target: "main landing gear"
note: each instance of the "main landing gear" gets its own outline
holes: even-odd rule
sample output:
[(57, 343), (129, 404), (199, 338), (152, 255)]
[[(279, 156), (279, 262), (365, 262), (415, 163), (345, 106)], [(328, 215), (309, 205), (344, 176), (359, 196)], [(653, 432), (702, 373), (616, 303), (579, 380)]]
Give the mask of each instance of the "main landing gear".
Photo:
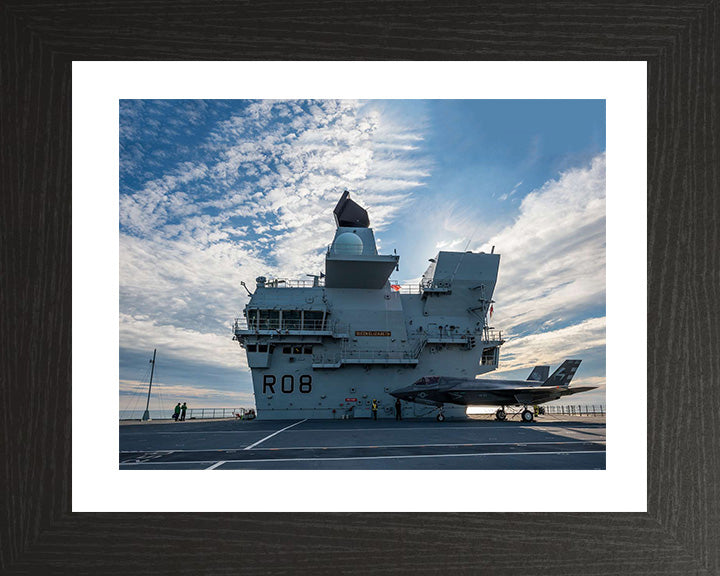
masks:
[[(528, 423), (533, 422), (534, 418), (534, 412), (525, 406), (521, 414), (522, 421)], [(504, 407), (499, 407), (495, 414), (496, 420), (502, 422), (506, 421), (507, 417), (507, 413), (505, 412)]]

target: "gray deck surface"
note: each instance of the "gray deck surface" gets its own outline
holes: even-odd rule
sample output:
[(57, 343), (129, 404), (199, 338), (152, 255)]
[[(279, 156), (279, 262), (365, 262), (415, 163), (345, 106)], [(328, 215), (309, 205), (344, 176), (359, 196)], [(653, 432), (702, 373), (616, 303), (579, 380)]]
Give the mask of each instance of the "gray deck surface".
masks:
[(511, 420), (503, 423), (488, 419), (447, 420), (443, 423), (427, 420), (404, 421), (386, 420), (352, 420), (232, 421), (126, 424), (120, 426), (120, 469), (217, 469), (221, 470), (238, 469), (605, 469), (605, 419), (582, 418), (565, 421), (555, 418), (544, 418), (531, 424)]

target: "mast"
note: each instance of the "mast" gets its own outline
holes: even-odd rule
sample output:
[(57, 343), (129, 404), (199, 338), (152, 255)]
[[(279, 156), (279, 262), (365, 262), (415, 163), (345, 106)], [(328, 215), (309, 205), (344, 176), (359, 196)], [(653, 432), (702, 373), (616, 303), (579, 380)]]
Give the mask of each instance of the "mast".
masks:
[(151, 372), (148, 392), (146, 408), (144, 413), (142, 417), (142, 421), (147, 421), (150, 419), (149, 412), (149, 404), (151, 392), (154, 370), (156, 354), (156, 349), (154, 349), (153, 355), (153, 359), (150, 361), (152, 366), (151, 367)]

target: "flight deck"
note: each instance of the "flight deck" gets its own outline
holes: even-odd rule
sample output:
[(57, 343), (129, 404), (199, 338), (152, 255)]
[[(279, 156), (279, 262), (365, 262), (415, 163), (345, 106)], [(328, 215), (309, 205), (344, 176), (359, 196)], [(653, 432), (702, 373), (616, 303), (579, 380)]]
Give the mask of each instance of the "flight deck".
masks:
[(119, 467), (123, 470), (173, 469), (177, 470), (298, 469), (419, 469), (507, 469), (530, 470), (542, 469), (583, 470), (606, 469), (605, 417), (546, 415), (529, 425), (511, 417), (505, 422), (497, 422), (491, 417), (476, 417), (438, 422), (431, 420), (352, 419), (344, 420), (226, 420), (173, 422), (121, 423), (119, 432), (120, 442)]

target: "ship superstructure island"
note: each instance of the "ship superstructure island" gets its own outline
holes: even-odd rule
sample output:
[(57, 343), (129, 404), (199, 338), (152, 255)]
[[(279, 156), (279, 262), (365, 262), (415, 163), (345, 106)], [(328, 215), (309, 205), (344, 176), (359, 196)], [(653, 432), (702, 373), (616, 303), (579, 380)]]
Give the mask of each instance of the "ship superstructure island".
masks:
[[(297, 281), (259, 277), (247, 305), (234, 326), (234, 337), (245, 351), (252, 376), (257, 415), (262, 419), (326, 419), (370, 416), (373, 398), (378, 402), (378, 418), (393, 418), (395, 399), (390, 393), (421, 378), (436, 375), (469, 378), (497, 369), (502, 336), (487, 324), (499, 267), (500, 254), (440, 251), (431, 261), (418, 286), (400, 288), (390, 282), (390, 276), (398, 269), (399, 255), (379, 255), (367, 211), (351, 199), (346, 190), (333, 211), (338, 229), (325, 257), (325, 275)], [(403, 418), (435, 418), (439, 409), (415, 402), (403, 405)], [(447, 406), (444, 415), (464, 416), (465, 406)]]

